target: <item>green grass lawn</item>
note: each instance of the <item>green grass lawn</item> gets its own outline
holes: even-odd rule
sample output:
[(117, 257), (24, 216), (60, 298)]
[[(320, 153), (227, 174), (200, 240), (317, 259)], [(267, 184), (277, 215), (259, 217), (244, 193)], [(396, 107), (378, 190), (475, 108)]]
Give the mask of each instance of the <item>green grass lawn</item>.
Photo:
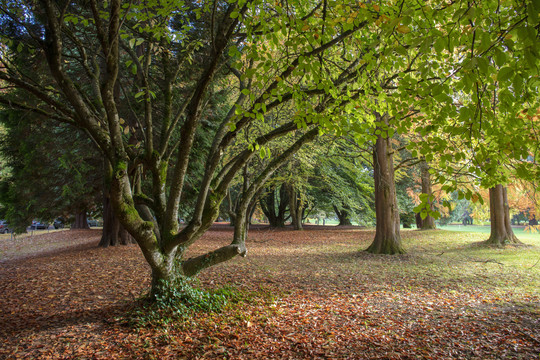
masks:
[[(483, 225), (466, 225), (468, 226), (460, 225), (448, 225), (446, 226), (439, 227), (440, 229), (453, 231), (473, 233), (481, 233), (486, 234), (488, 237), (490, 233), (490, 225), (481, 226)], [(523, 241), (528, 240), (540, 240), (540, 233), (538, 232), (525, 231), (525, 227), (521, 226), (519, 227), (513, 227), (513, 231), (518, 238)]]

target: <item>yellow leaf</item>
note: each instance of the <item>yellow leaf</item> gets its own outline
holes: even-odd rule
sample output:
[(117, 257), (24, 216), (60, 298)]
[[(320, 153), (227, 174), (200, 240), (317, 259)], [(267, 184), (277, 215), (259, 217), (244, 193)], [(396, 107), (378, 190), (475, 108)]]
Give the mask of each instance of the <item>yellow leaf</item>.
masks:
[(380, 9), (380, 7), (376, 4), (374, 4), (373, 7), (374, 10), (378, 12)]

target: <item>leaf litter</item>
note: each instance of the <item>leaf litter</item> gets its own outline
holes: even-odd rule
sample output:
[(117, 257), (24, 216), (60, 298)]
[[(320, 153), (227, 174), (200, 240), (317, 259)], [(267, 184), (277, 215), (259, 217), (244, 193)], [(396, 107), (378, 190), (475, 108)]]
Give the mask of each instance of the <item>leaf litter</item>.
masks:
[[(347, 228), (308, 226), (301, 232), (286, 229), (272, 230), (260, 225), (250, 229), (248, 258), (238, 258), (210, 269), (200, 275), (201, 286), (209, 289), (230, 286), (250, 296), (218, 313), (201, 313), (180, 323), (171, 323), (161, 327), (129, 327), (121, 320), (126, 312), (137, 306), (137, 299), (149, 289), (150, 270), (136, 245), (99, 249), (99, 231), (67, 231), (36, 236), (27, 246), (36, 250), (31, 252), (1, 241), (0, 296), (0, 358), (19, 359), (123, 359), (128, 358), (167, 359), (431, 359), (522, 359), (537, 358), (540, 351), (540, 297), (538, 292), (539, 274), (535, 268), (523, 269), (486, 262), (480, 263), (469, 260), (470, 254), (460, 257), (461, 248), (441, 254), (440, 246), (432, 245), (449, 235), (442, 233), (402, 232), (409, 254), (397, 256), (372, 255), (362, 252), (373, 239), (373, 231), (351, 227)], [(223, 225), (213, 227), (198, 243), (190, 256), (199, 254), (231, 241), (232, 227)]]

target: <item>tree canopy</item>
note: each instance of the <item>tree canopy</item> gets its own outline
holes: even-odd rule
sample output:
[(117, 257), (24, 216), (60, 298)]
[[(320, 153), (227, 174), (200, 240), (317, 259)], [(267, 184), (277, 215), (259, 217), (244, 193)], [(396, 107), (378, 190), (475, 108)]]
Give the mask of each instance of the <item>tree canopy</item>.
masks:
[[(0, 25), (8, 31), (2, 34), (1, 79), (5, 85), (0, 101), (5, 107), (29, 111), (85, 130), (107, 162), (105, 173), (115, 214), (139, 245), (152, 270), (154, 292), (159, 291), (158, 283), (194, 275), (203, 269), (247, 252), (245, 215), (251, 203), (272, 174), (301, 148), (322, 132), (334, 135), (350, 134), (358, 144), (382, 142), (399, 132), (418, 131), (425, 139), (411, 150), (431, 161), (435, 153), (444, 153), (444, 161), (455, 163), (472, 154), (481, 167), (469, 169), (487, 185), (507, 181), (510, 175), (538, 178), (538, 137), (537, 126), (539, 45), (538, 26), (538, 1), (485, 1), (418, 2), (403, 1), (359, 2), (290, 0), (286, 2), (257, 0), (183, 2), (170, 0), (146, 2), (92, 1), (81, 3), (45, 0), (36, 2), (8, 1), (1, 3)], [(238, 204), (236, 230), (231, 244), (199, 257), (185, 259), (185, 252), (208, 228), (219, 214), (219, 207), (236, 175), (256, 156), (271, 158), (245, 189)], [(179, 228), (178, 219), (184, 194), (192, 189), (194, 199), (185, 228)], [(285, 107), (291, 115), (273, 123), (271, 127), (260, 126)], [(278, 152), (268, 152), (273, 142), (290, 135), (292, 140)], [(446, 153), (452, 142), (450, 135), (461, 140), (463, 146)], [(195, 177), (190, 164), (197, 158), (203, 171)], [(498, 169), (513, 161), (521, 162), (503, 175)], [(439, 177), (449, 191), (457, 187), (452, 179)], [(207, 144), (202, 150), (197, 135), (204, 133)], [(22, 91), (18, 97), (10, 92), (14, 87)], [(237, 142), (242, 132), (248, 141)], [(534, 161), (522, 161), (530, 155)]]

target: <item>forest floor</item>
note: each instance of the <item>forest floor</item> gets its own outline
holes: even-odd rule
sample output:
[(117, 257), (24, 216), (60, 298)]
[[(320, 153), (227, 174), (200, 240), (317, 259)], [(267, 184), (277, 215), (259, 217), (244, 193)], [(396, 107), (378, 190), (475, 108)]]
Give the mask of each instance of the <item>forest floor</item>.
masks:
[[(207, 289), (224, 288), (241, 295), (218, 313), (199, 312), (184, 320), (144, 326), (129, 323), (127, 314), (139, 305), (136, 300), (149, 289), (149, 269), (136, 245), (97, 249), (101, 230), (68, 230), (19, 239), (0, 239), (0, 358), (15, 359), (183, 359), (538, 359), (540, 352), (540, 240), (525, 240), (531, 246), (484, 250), (476, 245), (486, 234), (443, 231), (402, 231), (406, 254), (397, 256), (372, 255), (362, 252), (371, 242), (375, 232), (366, 229), (310, 226), (303, 231), (277, 230), (258, 225), (250, 230), (248, 242), (248, 255), (210, 269), (200, 275), (200, 286)], [(232, 236), (231, 227), (219, 225), (214, 227), (195, 245), (191, 256), (228, 243)]]

